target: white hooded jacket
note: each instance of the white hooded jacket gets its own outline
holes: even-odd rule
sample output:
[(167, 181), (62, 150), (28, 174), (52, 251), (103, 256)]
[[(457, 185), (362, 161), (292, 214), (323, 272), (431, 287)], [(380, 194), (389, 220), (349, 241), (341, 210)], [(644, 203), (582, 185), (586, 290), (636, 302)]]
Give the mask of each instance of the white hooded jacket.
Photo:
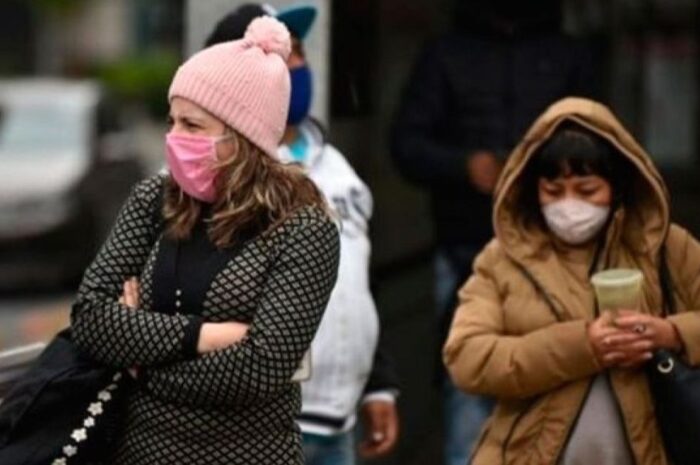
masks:
[[(311, 347), (311, 379), (302, 383), (302, 413), (298, 419), (303, 432), (315, 434), (330, 435), (351, 429), (355, 422), (355, 412), (370, 374), (379, 334), (379, 322), (374, 301), (370, 292), (369, 267), (371, 248), (368, 236), (368, 223), (372, 213), (373, 201), (370, 191), (339, 151), (325, 141), (321, 129), (312, 121), (307, 119), (298, 127), (308, 144), (307, 153), (303, 163), (310, 177), (320, 189), (341, 221), (341, 254), (337, 281), (321, 323)], [(288, 146), (281, 146), (279, 156), (286, 161), (294, 160)]]

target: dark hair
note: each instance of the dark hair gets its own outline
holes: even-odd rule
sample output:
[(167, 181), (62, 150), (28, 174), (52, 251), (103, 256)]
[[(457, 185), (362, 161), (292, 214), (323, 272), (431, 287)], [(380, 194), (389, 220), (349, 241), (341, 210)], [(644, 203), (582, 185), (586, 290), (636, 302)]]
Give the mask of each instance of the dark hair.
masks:
[(228, 14), (219, 21), (208, 37), (205, 42), (205, 47), (207, 47), (224, 42), (242, 39), (249, 24), (256, 18), (267, 14), (261, 5), (254, 3), (248, 3), (242, 5)]
[(552, 135), (533, 155), (522, 175), (517, 205), (527, 224), (541, 220), (538, 188), (539, 178), (545, 178), (551, 180), (558, 177), (596, 175), (605, 179), (611, 186), (613, 194), (613, 209), (627, 201), (627, 186), (631, 184), (626, 178), (630, 174), (631, 163), (608, 141), (594, 132), (574, 122), (564, 122), (557, 127)]

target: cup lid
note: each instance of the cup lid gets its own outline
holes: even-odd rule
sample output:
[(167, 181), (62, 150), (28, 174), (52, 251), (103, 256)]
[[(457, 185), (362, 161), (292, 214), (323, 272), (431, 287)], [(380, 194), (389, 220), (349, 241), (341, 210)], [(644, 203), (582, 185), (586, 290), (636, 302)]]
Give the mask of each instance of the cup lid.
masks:
[(642, 272), (637, 269), (629, 269), (619, 268), (617, 269), (611, 269), (598, 272), (591, 277), (592, 284), (596, 286), (624, 286), (634, 284), (642, 280), (643, 276)]

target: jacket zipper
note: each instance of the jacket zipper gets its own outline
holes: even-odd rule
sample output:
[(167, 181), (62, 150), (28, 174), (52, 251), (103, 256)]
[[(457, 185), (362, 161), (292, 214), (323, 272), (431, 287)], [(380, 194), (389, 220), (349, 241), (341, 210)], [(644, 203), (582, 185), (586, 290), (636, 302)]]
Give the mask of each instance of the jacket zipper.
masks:
[(609, 371), (606, 371), (606, 378), (613, 398), (615, 402), (617, 408), (617, 412), (622, 423), (625, 435), (626, 443), (629, 453), (633, 463), (636, 465), (637, 461), (631, 446), (631, 442), (627, 424), (624, 417), (622, 409), (611, 379)]
[(505, 439), (502, 446), (501, 457), (502, 455), (502, 464), (506, 465), (506, 459), (507, 449), (510, 442), (514, 433), (516, 428), (525, 415), (531, 411), (533, 407), (536, 403), (536, 401), (533, 401), (524, 409), (517, 416), (513, 422)]
[[(573, 422), (569, 426), (565, 439), (562, 443), (560, 448), (556, 456), (555, 464), (558, 464), (564, 451), (570, 440), (574, 430), (592, 389), (593, 384), (596, 378), (589, 380), (585, 394), (579, 406)], [(603, 246), (599, 245), (595, 253), (594, 259), (588, 274), (592, 275), (597, 268), (597, 265), (600, 259), (600, 256), (603, 251)], [(594, 304), (594, 315), (596, 318), (600, 316), (600, 311), (596, 301)], [(605, 265), (607, 268), (609, 256), (605, 259)]]
[[(541, 285), (523, 265), (514, 260), (513, 261), (525, 276), (542, 296), (552, 312), (558, 321), (563, 321), (563, 318), (551, 298)], [(556, 456), (555, 464), (559, 463), (561, 456), (573, 433), (574, 428), (582, 412), (587, 399), (590, 394), (594, 380), (589, 380), (584, 396), (577, 410), (575, 417), (569, 426), (565, 437)], [(524, 416), (531, 408), (534, 402), (522, 412), (521, 412), (513, 423), (502, 447), (502, 459), (503, 465), (506, 465), (506, 455), (507, 447), (514, 433), (515, 428)], [(598, 245), (594, 258), (592, 267), (589, 271), (589, 276), (599, 260), (602, 247)], [(594, 311), (595, 315), (598, 316), (599, 311), (596, 304)]]
[(572, 422), (569, 424), (565, 438), (560, 447), (556, 455), (556, 460), (552, 463), (558, 464), (564, 451), (566, 446), (569, 442), (573, 433), (575, 427), (577, 423), (592, 389), (593, 384), (594, 380), (589, 380), (584, 396), (579, 406)]
[[(549, 295), (542, 286), (523, 265), (514, 260), (511, 260), (523, 274), (545, 301), (550, 310), (555, 317), (557, 321), (563, 321), (563, 318), (557, 307)], [(506, 465), (506, 461), (507, 449), (517, 426), (524, 417), (533, 407), (537, 403), (534, 401), (524, 409), (516, 418), (513, 422), (507, 435), (502, 445), (501, 451), (502, 461), (502, 465)], [(580, 407), (576, 419), (583, 408)], [(588, 393), (587, 391), (586, 398)]]
[(478, 444), (474, 447), (468, 458), (467, 465), (472, 465), (473, 463), (474, 458), (479, 450), (483, 444), (486, 438), (489, 433), (491, 426), (489, 425), (486, 430), (484, 430), (481, 434), (479, 438)]

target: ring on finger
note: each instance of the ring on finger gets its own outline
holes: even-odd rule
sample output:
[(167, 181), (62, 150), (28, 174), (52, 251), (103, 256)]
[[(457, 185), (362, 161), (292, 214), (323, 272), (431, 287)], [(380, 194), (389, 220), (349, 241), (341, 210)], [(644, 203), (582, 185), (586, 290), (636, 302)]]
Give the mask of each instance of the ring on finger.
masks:
[(642, 324), (640, 324), (633, 327), (633, 331), (638, 334), (642, 334), (645, 333), (646, 329), (646, 325)]

